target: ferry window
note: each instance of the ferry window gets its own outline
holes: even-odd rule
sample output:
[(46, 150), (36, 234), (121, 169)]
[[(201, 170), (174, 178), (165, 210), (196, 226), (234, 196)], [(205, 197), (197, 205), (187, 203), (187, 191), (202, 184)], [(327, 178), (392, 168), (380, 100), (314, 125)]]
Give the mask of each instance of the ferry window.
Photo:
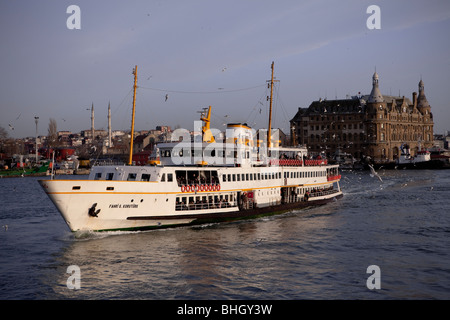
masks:
[(234, 173), (233, 175), (232, 178), (233, 176), (233, 181), (236, 181), (236, 175)]
[(261, 175), (262, 174), (258, 173), (258, 177), (257, 180), (261, 180)]
[(96, 180), (102, 179), (101, 178), (102, 173), (101, 172), (97, 172), (99, 173), (96, 173), (95, 177), (95, 181)]
[(172, 173), (168, 173), (168, 177), (167, 175), (168, 179), (167, 178), (168, 182), (173, 182), (173, 174)]
[(228, 181), (231, 182), (232, 181), (231, 178), (231, 174), (228, 174)]
[(135, 173), (129, 173), (128, 176), (127, 180), (130, 181), (135, 181), (137, 176), (137, 174)]
[(114, 173), (107, 173), (106, 181), (107, 180), (112, 180), (113, 178)]
[(166, 173), (162, 174), (161, 181), (161, 182), (165, 182), (165, 174)]
[(152, 175), (148, 174), (142, 174), (141, 179), (141, 181), (150, 181), (150, 176)]
[(240, 174), (237, 174), (237, 181), (240, 181)]
[(224, 182), (228, 181), (226, 179), (226, 174), (223, 174), (222, 179), (223, 183)]
[(245, 174), (242, 174), (242, 181), (248, 180), (248, 173), (247, 176)]
[(177, 171), (179, 170), (175, 171), (176, 179), (179, 186), (188, 184), (187, 183), (186, 176), (186, 171), (180, 170), (182, 171)]
[(253, 174), (250, 174), (249, 176), (249, 180), (253, 180)]
[(214, 183), (219, 183), (219, 180), (217, 171), (211, 171), (211, 182)]

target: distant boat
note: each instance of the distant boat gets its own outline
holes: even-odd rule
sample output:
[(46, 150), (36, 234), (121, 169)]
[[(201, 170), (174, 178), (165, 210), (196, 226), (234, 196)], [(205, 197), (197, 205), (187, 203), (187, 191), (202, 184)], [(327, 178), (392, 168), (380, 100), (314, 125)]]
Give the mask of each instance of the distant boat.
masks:
[(410, 152), (410, 148), (408, 144), (403, 144), (400, 149), (401, 149), (401, 153), (394, 166), (398, 169), (404, 169), (402, 168), (411, 169), (437, 169), (443, 167), (443, 163), (438, 160), (432, 160), (430, 152), (421, 148), (419, 143), (419, 149), (416, 155), (412, 156)]

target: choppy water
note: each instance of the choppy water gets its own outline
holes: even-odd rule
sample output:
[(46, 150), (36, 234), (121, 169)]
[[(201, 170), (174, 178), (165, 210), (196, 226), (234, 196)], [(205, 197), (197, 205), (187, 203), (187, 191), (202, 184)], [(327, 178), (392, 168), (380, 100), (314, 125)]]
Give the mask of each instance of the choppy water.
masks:
[[(402, 171), (380, 171), (383, 182), (365, 172), (344, 172), (341, 184), (345, 194), (344, 198), (325, 206), (261, 219), (196, 227), (132, 233), (72, 234), (50, 201), (38, 185), (37, 178), (0, 179), (0, 299), (278, 299), (450, 299), (450, 170), (438, 171)], [(369, 265), (379, 265), (381, 278), (380, 289), (369, 290), (365, 284), (370, 274), (366, 272)], [(72, 265), (80, 267), (80, 290), (69, 289), (67, 268)]]

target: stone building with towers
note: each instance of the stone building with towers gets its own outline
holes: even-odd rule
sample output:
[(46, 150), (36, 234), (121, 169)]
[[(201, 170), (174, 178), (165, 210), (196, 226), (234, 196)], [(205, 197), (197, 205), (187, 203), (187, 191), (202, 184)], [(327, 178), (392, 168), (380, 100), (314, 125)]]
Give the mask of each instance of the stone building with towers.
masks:
[(379, 88), (379, 75), (375, 72), (372, 78), (372, 89), (370, 95), (360, 95), (349, 98), (351, 99), (313, 101), (308, 108), (299, 108), (295, 116), (290, 120), (292, 143), (306, 145), (312, 153), (325, 153), (329, 158), (338, 152), (349, 154), (356, 159), (366, 159), (378, 164), (393, 162), (400, 156), (402, 145), (408, 144), (413, 157), (420, 148), (425, 149), (433, 147), (433, 117), (430, 105), (425, 95), (424, 83), (421, 79), (418, 85), (418, 93), (412, 92), (412, 100), (405, 97), (383, 95)]

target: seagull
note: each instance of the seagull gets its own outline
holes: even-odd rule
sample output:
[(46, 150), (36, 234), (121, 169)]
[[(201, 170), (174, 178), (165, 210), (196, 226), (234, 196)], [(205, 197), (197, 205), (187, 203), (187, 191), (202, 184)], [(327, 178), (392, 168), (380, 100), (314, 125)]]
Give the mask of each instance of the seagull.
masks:
[(10, 129), (13, 130), (14, 130), (14, 128), (10, 123), (9, 125)]
[(167, 93), (165, 96), (165, 101), (167, 101), (169, 96), (168, 95)]
[(225, 66), (222, 70), (222, 72), (226, 71), (227, 68)]
[(382, 179), (381, 178), (375, 170), (371, 164), (369, 164), (370, 169), (373, 175), (374, 176), (376, 176), (382, 183)]

